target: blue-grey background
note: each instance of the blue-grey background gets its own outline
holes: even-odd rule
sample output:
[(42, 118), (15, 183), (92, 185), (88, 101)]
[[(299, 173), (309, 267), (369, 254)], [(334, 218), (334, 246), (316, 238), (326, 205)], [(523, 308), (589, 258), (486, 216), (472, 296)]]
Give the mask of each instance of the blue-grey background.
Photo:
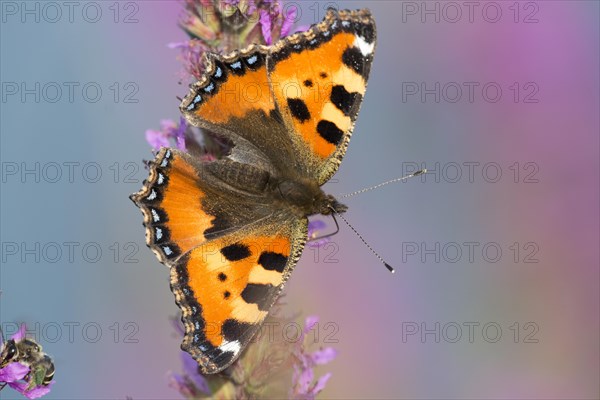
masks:
[[(347, 218), (398, 271), (392, 277), (347, 228), (334, 238), (333, 246), (318, 251), (307, 249), (286, 291), (289, 311), (320, 315), (322, 339), (332, 332), (324, 324), (334, 323), (333, 346), (340, 351), (337, 360), (318, 370), (334, 372), (322, 398), (598, 398), (598, 299), (599, 3), (590, 1), (455, 2), (339, 1), (338, 8), (371, 8), (378, 24), (378, 46), (368, 90), (349, 151), (328, 192), (345, 193), (402, 175), (423, 164), (432, 174), (350, 199)], [(152, 158), (143, 131), (158, 128), (160, 118), (178, 119), (178, 100), (187, 90), (179, 82), (181, 66), (167, 44), (185, 38), (175, 23), (182, 5), (176, 1), (75, 1), (71, 10), (64, 2), (0, 1), (1, 230), (0, 319), (5, 333), (11, 334), (22, 321), (56, 362), (56, 384), (47, 399), (179, 398), (167, 384), (168, 370), (180, 371), (179, 339), (168, 321), (177, 311), (168, 283), (168, 272), (145, 246), (141, 214), (126, 197), (140, 188), (146, 174), (141, 160)], [(301, 24), (319, 21), (330, 2), (302, 1)], [(20, 398), (9, 388), (0, 392), (0, 398)]]

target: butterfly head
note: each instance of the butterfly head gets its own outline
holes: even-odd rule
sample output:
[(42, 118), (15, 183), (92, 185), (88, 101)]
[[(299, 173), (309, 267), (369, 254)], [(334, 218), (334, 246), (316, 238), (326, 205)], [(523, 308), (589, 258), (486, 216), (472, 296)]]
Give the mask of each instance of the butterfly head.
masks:
[(282, 180), (277, 182), (275, 191), (282, 201), (290, 205), (299, 212), (302, 216), (308, 216), (317, 214), (330, 215), (334, 212), (337, 213), (342, 213), (347, 210), (347, 206), (337, 201), (334, 196), (325, 194), (319, 186), (314, 181), (308, 181), (304, 182), (296, 180)]
[(320, 206), (321, 208), (320, 213), (325, 215), (329, 215), (335, 212), (337, 214), (343, 213), (347, 211), (348, 207), (345, 205), (337, 201), (333, 195), (325, 195), (325, 199)]

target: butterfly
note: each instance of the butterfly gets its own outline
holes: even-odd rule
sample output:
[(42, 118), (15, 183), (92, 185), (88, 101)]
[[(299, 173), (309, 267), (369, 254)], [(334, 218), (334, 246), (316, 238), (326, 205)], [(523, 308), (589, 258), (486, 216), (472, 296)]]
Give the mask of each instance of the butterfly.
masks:
[(209, 162), (173, 148), (162, 148), (150, 165), (150, 173), (141, 190), (130, 197), (143, 213), (147, 244), (162, 263), (170, 267), (170, 283), (177, 305), (181, 308), (185, 334), (181, 347), (197, 361), (203, 373), (216, 373), (228, 367), (238, 358), (262, 324), (301, 255), (307, 239), (308, 215), (344, 213), (347, 207), (320, 189), (337, 170), (346, 151), (366, 88), (376, 43), (375, 22), (369, 10), (329, 10), (323, 21), (310, 27), (307, 31), (291, 35), (269, 46), (256, 45), (224, 55), (206, 53), (203, 60), (205, 72), (181, 103), (180, 110), (190, 124), (217, 134), (233, 144), (227, 156)]

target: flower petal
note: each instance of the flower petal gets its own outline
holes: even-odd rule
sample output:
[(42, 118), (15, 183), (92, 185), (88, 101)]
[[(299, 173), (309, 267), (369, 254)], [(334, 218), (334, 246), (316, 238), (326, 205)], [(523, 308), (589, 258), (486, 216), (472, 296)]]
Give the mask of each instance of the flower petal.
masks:
[(296, 17), (298, 13), (297, 7), (289, 7), (288, 11), (287, 9), (287, 13), (284, 17), (284, 20), (282, 25), (281, 30), (280, 36), (283, 37), (287, 36), (290, 32), (293, 26), (296, 21)]
[(13, 362), (3, 367), (5, 368), (0, 369), (0, 382), (8, 382), (8, 383), (17, 381), (22, 379), (26, 376), (30, 369), (26, 366), (18, 362)]
[(44, 386), (38, 386), (31, 389), (27, 391), (28, 383), (26, 382), (12, 382), (8, 383), (9, 386), (22, 394), (29, 399), (35, 399), (43, 396), (50, 392), (51, 388), (55, 381), (51, 381), (48, 385)]
[(307, 368), (301, 373), (296, 384), (298, 394), (308, 394), (310, 385), (312, 383), (314, 376), (314, 372), (312, 368)]
[(300, 25), (302, 26), (298, 26), (295, 30), (294, 33), (307, 31), (310, 27), (309, 25)]
[(325, 222), (321, 220), (313, 220), (309, 221), (308, 228), (308, 240), (307, 245), (310, 247), (320, 247), (330, 242), (331, 238), (329, 237), (324, 238), (316, 240), (313, 240), (319, 236), (319, 232), (323, 230), (326, 226)]
[(320, 365), (326, 364), (334, 360), (338, 353), (339, 352), (331, 347), (328, 347), (314, 352), (309, 356), (315, 364)]
[(307, 334), (319, 321), (319, 317), (317, 316), (309, 316), (305, 319), (305, 323), (304, 334)]
[(160, 121), (161, 129), (164, 133), (168, 133), (173, 130), (176, 129), (176, 125), (175, 122), (169, 119), (163, 119)]
[(167, 44), (167, 47), (171, 49), (175, 49), (186, 48), (189, 46), (187, 41), (183, 41), (185, 42), (171, 42)]
[(186, 131), (188, 126), (186, 121), (184, 117), (181, 117), (179, 122), (179, 126), (177, 128), (174, 132), (174, 137), (175, 135), (177, 147), (179, 150), (186, 151), (185, 134)]
[(261, 25), (262, 31), (263, 36), (267, 45), (271, 45), (272, 43), (271, 28), (272, 30), (272, 23), (270, 14), (266, 11), (264, 10), (260, 10), (260, 19), (259, 21)]
[(314, 395), (318, 394), (319, 393), (324, 389), (326, 384), (331, 377), (333, 373), (329, 372), (319, 378), (317, 382), (311, 391)]
[(195, 389), (189, 387), (189, 379), (182, 375), (177, 374), (170, 372), (169, 375), (169, 379), (168, 386), (178, 391), (182, 395), (186, 398), (194, 398)]
[(184, 370), (184, 374), (188, 376), (190, 380), (196, 387), (196, 388), (204, 393), (208, 394), (212, 393), (207, 382), (203, 375), (199, 373), (198, 364), (189, 353), (185, 352), (181, 352), (181, 357), (183, 365)]
[(23, 322), (20, 327), (18, 331), (13, 335), (12, 335), (11, 339), (12, 339), (16, 342), (18, 342), (24, 339), (26, 335), (26, 326)]
[(145, 134), (146, 140), (151, 146), (153, 149), (158, 150), (163, 147), (169, 147), (169, 141), (163, 133), (159, 131), (150, 130), (146, 130)]

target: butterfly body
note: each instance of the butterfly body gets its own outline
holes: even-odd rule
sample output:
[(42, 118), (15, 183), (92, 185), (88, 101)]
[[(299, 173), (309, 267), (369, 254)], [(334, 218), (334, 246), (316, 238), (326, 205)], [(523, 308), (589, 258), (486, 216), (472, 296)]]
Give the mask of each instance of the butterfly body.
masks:
[(318, 214), (330, 215), (333, 209), (337, 212), (344, 212), (346, 207), (338, 202), (333, 196), (325, 194), (319, 185), (311, 179), (299, 177), (280, 177), (272, 175), (268, 172), (258, 167), (229, 160), (209, 163), (204, 167), (221, 180), (233, 190), (243, 191), (248, 196), (260, 196), (264, 197), (263, 201), (271, 207), (276, 208), (300, 218)]
[(308, 215), (342, 213), (348, 209), (321, 188), (337, 170), (346, 151), (365, 91), (375, 46), (375, 23), (368, 10), (348, 11), (329, 11), (323, 22), (313, 25), (308, 31), (292, 35), (270, 46), (255, 45), (226, 55), (207, 54), (204, 58), (205, 73), (182, 102), (180, 108), (189, 123), (207, 130), (232, 142), (228, 155), (209, 162), (177, 149), (163, 148), (150, 165), (150, 175), (139, 192), (130, 197), (143, 212), (147, 243), (161, 262), (170, 267), (172, 292), (181, 311), (186, 333), (181, 347), (197, 360), (204, 373), (219, 372), (235, 361), (260, 327), (299, 259), (307, 239)]

